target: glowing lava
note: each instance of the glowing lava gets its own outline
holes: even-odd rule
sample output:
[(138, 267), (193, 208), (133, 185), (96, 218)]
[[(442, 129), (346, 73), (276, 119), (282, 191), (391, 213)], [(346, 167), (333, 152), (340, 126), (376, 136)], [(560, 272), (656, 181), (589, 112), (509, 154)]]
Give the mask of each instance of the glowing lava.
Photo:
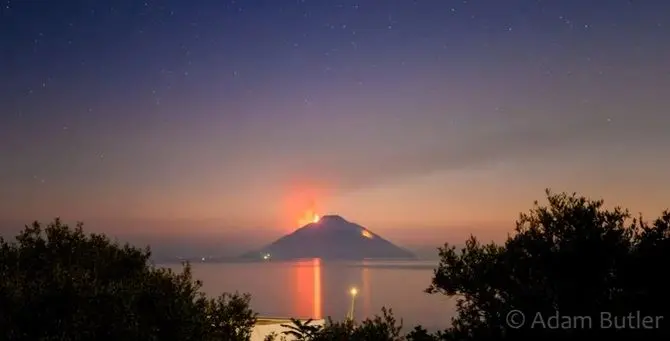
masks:
[(321, 217), (312, 210), (307, 210), (304, 214), (298, 221), (298, 226), (303, 226), (312, 223), (318, 223)]

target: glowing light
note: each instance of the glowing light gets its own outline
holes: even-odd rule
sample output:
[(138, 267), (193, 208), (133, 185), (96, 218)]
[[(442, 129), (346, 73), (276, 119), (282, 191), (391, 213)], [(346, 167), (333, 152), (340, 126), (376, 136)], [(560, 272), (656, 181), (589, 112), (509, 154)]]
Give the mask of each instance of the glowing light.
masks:
[(298, 221), (298, 226), (303, 226), (312, 223), (318, 223), (321, 217), (312, 210), (307, 210), (303, 215)]
[(317, 258), (313, 259), (314, 283), (313, 314), (313, 318), (320, 319), (322, 315), (321, 307), (322, 309), (321, 296), (322, 296), (321, 289), (321, 278), (320, 259)]
[(351, 301), (351, 306), (349, 311), (347, 315), (347, 318), (351, 321), (355, 320), (354, 319), (355, 307), (356, 294), (357, 296), (358, 290), (354, 287), (352, 287), (349, 292), (351, 295), (352, 296)]
[(373, 238), (373, 235), (368, 231), (364, 229), (364, 230), (361, 231), (361, 235), (366, 238), (371, 239)]
[(322, 300), (321, 267), (320, 259), (316, 258), (310, 260), (298, 261), (298, 266), (294, 267), (293, 271), (296, 277), (296, 282), (291, 287), (296, 291), (292, 294), (294, 305), (294, 310), (297, 315), (318, 319), (322, 319)]
[(272, 256), (268, 253), (267, 253), (263, 255), (263, 259), (265, 260), (269, 260), (271, 257)]

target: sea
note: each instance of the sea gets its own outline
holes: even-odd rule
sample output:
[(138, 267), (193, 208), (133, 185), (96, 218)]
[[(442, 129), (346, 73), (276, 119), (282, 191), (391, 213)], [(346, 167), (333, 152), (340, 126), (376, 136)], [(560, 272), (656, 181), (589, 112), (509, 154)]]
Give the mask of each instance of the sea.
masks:
[[(345, 319), (353, 304), (354, 318), (359, 320), (380, 315), (382, 307), (390, 308), (397, 320), (403, 319), (403, 330), (408, 330), (419, 324), (431, 331), (447, 328), (455, 312), (455, 299), (439, 294), (429, 294), (424, 291), (431, 283), (433, 272), (437, 265), (436, 261), (384, 261), (328, 262), (318, 259), (284, 262), (275, 261), (261, 262), (203, 262), (191, 263), (194, 277), (203, 282), (202, 290), (208, 295), (214, 297), (226, 292), (250, 293), (252, 297), (251, 308), (263, 317), (289, 317), (322, 319), (330, 316), (335, 320)], [(180, 272), (182, 264), (158, 264)], [(351, 288), (355, 288), (356, 295), (352, 295)]]

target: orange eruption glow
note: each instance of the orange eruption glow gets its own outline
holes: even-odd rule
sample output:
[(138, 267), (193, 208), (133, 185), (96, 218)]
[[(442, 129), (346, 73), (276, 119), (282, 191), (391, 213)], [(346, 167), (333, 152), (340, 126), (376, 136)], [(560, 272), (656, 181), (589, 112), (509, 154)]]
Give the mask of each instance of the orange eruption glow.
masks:
[(291, 183), (286, 185), (285, 193), (282, 200), (283, 212), (282, 223), (291, 231), (297, 227), (301, 227), (308, 224), (319, 222), (320, 216), (316, 213), (324, 210), (319, 204), (326, 195), (325, 190), (327, 186), (312, 181), (302, 180), (302, 181)]
[(303, 215), (298, 221), (298, 226), (303, 226), (311, 223), (315, 223), (319, 222), (320, 218), (321, 217), (312, 210), (307, 210)]

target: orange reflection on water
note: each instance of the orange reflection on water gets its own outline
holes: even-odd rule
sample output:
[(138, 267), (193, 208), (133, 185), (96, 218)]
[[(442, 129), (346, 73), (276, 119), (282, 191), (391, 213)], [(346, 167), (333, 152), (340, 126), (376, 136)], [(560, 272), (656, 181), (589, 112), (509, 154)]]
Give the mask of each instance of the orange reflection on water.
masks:
[(321, 268), (321, 264), (320, 259), (316, 258), (309, 261), (301, 261), (296, 263), (293, 267), (295, 271), (297, 283), (296, 284), (296, 292), (294, 296), (296, 313), (301, 317), (320, 319), (322, 315)]
[(313, 317), (316, 319), (322, 319), (321, 285), (321, 266), (319, 257), (313, 260), (313, 272), (314, 274), (313, 279), (314, 283), (313, 310)]
[(363, 306), (363, 311), (366, 316), (372, 314), (371, 299), (370, 277), (368, 265), (369, 265), (369, 262), (364, 260), (363, 263), (362, 272)]

